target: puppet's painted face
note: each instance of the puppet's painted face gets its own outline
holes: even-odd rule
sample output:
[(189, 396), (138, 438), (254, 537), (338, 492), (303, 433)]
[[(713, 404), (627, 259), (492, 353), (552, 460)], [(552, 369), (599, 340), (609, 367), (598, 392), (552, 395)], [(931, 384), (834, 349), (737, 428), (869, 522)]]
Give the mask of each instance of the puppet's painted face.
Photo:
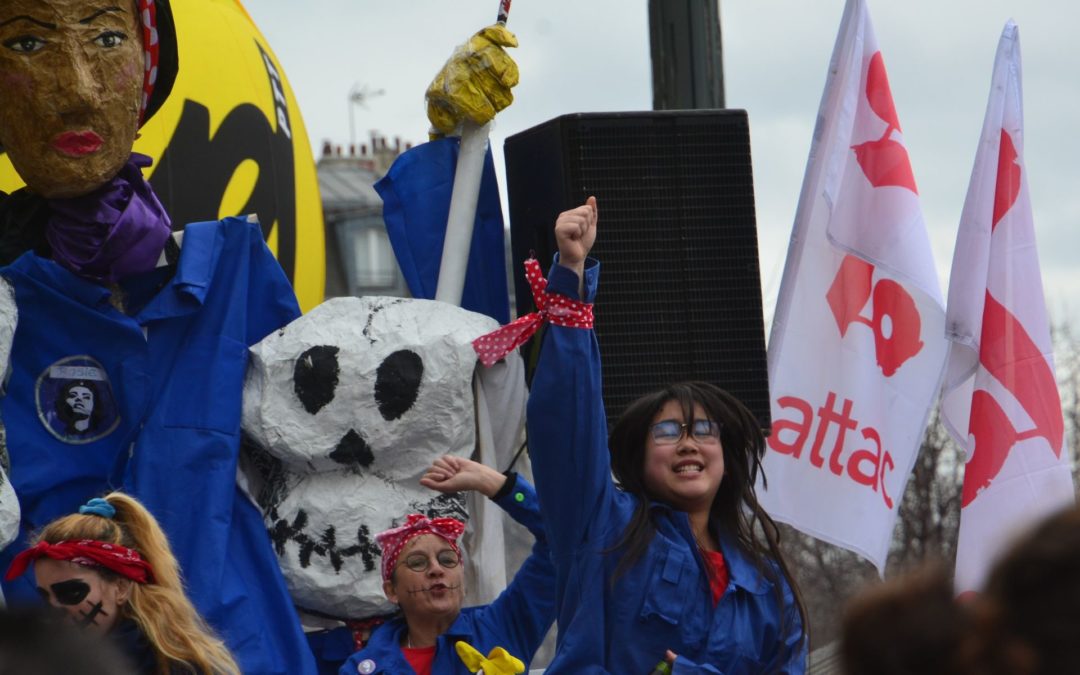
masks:
[(89, 631), (103, 634), (108, 632), (116, 623), (122, 607), (128, 599), (132, 583), (125, 579), (109, 580), (95, 569), (72, 562), (41, 558), (34, 563), (34, 572), (38, 591), (43, 600), (55, 608), (64, 611), (76, 625)]
[(15, 168), (31, 190), (50, 199), (85, 195), (112, 179), (128, 160), (137, 133), (144, 63), (141, 23), (131, 0), (3, 0), (0, 9), (0, 139)]

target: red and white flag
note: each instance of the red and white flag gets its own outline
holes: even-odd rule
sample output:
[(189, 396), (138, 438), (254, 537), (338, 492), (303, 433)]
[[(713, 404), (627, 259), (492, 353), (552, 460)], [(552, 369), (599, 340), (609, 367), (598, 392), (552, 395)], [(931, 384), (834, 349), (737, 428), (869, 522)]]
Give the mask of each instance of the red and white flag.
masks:
[(938, 392), (947, 344), (944, 339), (944, 305), (913, 175), (884, 66), (864, 0), (847, 1), (818, 116), (772, 328), (768, 352), (773, 426), (764, 463), (768, 483), (760, 498), (770, 515), (816, 537), (857, 552), (883, 570), (899, 503), (920, 446), (925, 423)]
[(1052, 357), (1052, 346), (1039, 269), (1031, 205), (1024, 161), (1021, 63), (1017, 25), (1007, 23), (998, 46), (987, 110), (960, 224), (951, 273), (947, 321), (950, 349), (941, 407), (947, 428), (966, 452), (956, 576), (957, 592), (978, 590), (995, 557), (1017, 534), (1041, 517), (1074, 501), (1074, 490), (1064, 443), (1064, 424)]

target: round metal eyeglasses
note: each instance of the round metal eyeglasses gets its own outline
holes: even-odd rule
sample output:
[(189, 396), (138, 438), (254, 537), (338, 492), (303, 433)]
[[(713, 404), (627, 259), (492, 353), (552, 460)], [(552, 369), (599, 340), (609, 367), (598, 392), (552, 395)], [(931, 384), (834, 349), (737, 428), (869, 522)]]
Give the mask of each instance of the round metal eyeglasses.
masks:
[[(421, 573), (426, 572), (431, 566), (431, 558), (426, 554), (417, 552), (409, 555), (404, 558), (402, 564), (414, 572)], [(450, 549), (440, 551), (436, 554), (435, 559), (442, 568), (449, 569), (453, 568), (460, 564), (459, 555)]]

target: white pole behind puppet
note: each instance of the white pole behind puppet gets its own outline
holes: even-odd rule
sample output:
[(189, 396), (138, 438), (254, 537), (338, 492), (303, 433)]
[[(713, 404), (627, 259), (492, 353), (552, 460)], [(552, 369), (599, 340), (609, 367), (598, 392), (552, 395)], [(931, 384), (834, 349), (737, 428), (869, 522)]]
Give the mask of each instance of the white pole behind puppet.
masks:
[(460, 306), (470, 251), (479, 191), (491, 123), (478, 126), (466, 120), (463, 127), (449, 211), (435, 300)]
[[(467, 120), (463, 124), (445, 237), (435, 298), (437, 300), (460, 306), (470, 252), (478, 198), (491, 123), (479, 125)], [(512, 0), (499, 0), (497, 23), (505, 25)]]

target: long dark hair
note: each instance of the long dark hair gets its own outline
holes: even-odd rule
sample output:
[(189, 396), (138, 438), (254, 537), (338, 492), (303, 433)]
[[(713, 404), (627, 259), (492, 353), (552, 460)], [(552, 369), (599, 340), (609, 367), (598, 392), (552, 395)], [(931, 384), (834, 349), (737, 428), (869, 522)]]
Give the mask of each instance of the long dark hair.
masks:
[(761, 462), (765, 449), (765, 439), (756, 419), (740, 401), (727, 392), (709, 383), (692, 381), (673, 384), (635, 400), (622, 414), (609, 435), (612, 471), (620, 488), (638, 498), (635, 512), (614, 549), (621, 555), (614, 576), (615, 580), (639, 560), (649, 545), (656, 531), (648, 503), (655, 498), (646, 488), (644, 476), (646, 441), (653, 418), (668, 401), (677, 401), (682, 408), (684, 421), (693, 419), (695, 404), (699, 404), (709, 418), (720, 424), (724, 466), (724, 476), (710, 508), (709, 529), (723, 531), (733, 536), (737, 544), (751, 559), (760, 573), (773, 584), (781, 617), (785, 617), (783, 589), (777, 574), (777, 568), (792, 591), (802, 623), (803, 641), (808, 633), (807, 613), (800, 594), (779, 547), (779, 531), (775, 523), (761, 507), (756, 497), (755, 484), (762, 471)]

